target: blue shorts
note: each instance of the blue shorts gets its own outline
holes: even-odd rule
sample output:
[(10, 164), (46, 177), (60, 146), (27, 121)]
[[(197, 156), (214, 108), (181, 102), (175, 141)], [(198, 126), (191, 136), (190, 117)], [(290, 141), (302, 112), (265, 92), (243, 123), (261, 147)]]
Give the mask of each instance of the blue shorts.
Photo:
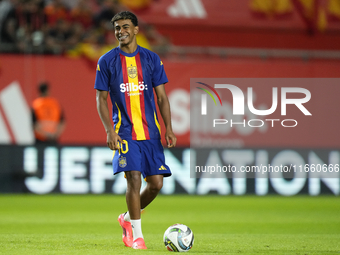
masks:
[(134, 171), (140, 171), (144, 178), (148, 176), (155, 175), (162, 175), (165, 177), (171, 176), (171, 172), (169, 168), (165, 163), (164, 151), (160, 140), (151, 139), (149, 140), (142, 140), (138, 141), (125, 139), (126, 144), (121, 144), (120, 150), (115, 150), (113, 156), (112, 163), (114, 175), (121, 172), (136, 170)]

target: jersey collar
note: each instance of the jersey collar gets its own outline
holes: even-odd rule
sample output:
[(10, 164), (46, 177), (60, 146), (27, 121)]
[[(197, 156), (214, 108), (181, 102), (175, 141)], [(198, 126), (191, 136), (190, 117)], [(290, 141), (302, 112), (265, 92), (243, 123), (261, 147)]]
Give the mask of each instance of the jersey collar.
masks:
[(137, 45), (137, 50), (136, 48), (135, 52), (131, 53), (127, 53), (123, 51), (119, 48), (119, 47), (118, 45), (119, 50), (120, 54), (121, 54), (127, 57), (132, 57), (136, 56), (139, 51), (140, 47), (141, 46)]

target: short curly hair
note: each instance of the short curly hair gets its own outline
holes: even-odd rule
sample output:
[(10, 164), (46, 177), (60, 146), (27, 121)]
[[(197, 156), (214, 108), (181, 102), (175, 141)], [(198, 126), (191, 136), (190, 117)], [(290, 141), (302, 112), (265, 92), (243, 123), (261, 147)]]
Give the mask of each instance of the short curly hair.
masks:
[(42, 82), (38, 85), (38, 89), (39, 93), (44, 94), (46, 94), (49, 89), (49, 85), (48, 82)]
[(119, 13), (118, 13), (112, 18), (111, 23), (114, 27), (114, 23), (119, 20), (120, 20), (124, 19), (122, 20), (130, 19), (132, 23), (134, 26), (138, 26), (138, 20), (135, 14), (129, 11), (124, 11)]

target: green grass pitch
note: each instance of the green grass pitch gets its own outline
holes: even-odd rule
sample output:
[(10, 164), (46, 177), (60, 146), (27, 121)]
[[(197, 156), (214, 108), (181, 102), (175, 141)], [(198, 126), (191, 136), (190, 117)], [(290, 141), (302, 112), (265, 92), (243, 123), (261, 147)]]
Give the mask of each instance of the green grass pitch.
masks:
[(195, 236), (194, 246), (187, 254), (340, 254), (340, 197), (330, 196), (311, 197), (307, 196), (282, 197), (278, 196), (267, 196), (263, 197), (251, 196), (160, 196), (142, 213), (142, 227), (148, 250), (135, 250), (125, 247), (121, 240), (121, 229), (117, 221), (117, 216), (126, 209), (125, 196), (107, 195), (0, 195), (0, 254), (38, 255), (43, 254), (111, 254), (172, 254), (164, 248), (162, 240), (164, 231), (171, 225), (175, 223), (187, 224), (193, 231)]

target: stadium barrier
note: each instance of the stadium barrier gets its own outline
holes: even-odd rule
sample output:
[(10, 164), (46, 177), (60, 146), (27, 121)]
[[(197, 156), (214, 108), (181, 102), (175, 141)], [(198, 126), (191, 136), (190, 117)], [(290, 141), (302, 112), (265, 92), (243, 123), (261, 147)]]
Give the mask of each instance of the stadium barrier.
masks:
[[(202, 151), (186, 148), (177, 148), (172, 150), (165, 149), (166, 163), (171, 168), (173, 175), (169, 178), (165, 178), (161, 194), (191, 194), (204, 195), (208, 194), (231, 195), (244, 195), (249, 194), (262, 195), (275, 194), (289, 196), (299, 194), (318, 195), (325, 194), (340, 195), (340, 176), (339, 172), (340, 150), (322, 149), (234, 149), (221, 149), (209, 151), (205, 155)], [(105, 193), (124, 194), (126, 190), (126, 184), (123, 174), (113, 175), (111, 163), (112, 157), (112, 151), (105, 147), (87, 146), (21, 146), (1, 145), (0, 150), (1, 165), (0, 170), (0, 193), (23, 193), (46, 194), (51, 193), (74, 194), (101, 194)], [(294, 166), (297, 171), (287, 178), (281, 170), (267, 174), (266, 178), (253, 175), (249, 178), (244, 174), (228, 173), (218, 171), (218, 167), (212, 171), (206, 171), (204, 166), (219, 164), (223, 166), (229, 166), (250, 171), (255, 168), (264, 167), (270, 168), (283, 169)], [(332, 172), (332, 176), (325, 176), (322, 172), (325, 167)]]

